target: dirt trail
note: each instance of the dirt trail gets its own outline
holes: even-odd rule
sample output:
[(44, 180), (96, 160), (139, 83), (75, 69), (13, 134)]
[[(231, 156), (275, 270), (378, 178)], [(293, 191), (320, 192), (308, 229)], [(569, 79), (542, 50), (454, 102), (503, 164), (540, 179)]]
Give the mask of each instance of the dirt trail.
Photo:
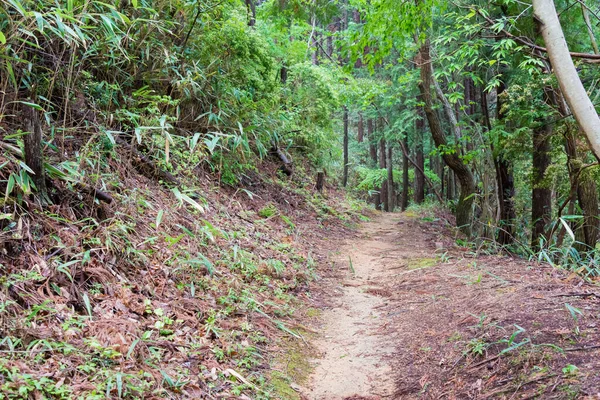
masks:
[[(319, 353), (311, 379), (302, 393), (304, 399), (317, 400), (451, 399), (519, 398), (600, 398), (600, 331), (599, 327), (600, 293), (597, 286), (585, 284), (576, 275), (547, 266), (505, 256), (478, 254), (467, 248), (456, 246), (454, 238), (443, 221), (409, 214), (378, 214), (368, 223), (333, 256), (335, 277), (322, 282), (331, 299), (329, 308), (323, 312), (318, 336), (312, 341)], [(566, 303), (582, 312), (576, 320), (570, 315)]]
[[(322, 355), (311, 378), (311, 389), (307, 394), (308, 399), (321, 400), (347, 399), (357, 395), (369, 398), (391, 398), (395, 389), (391, 358), (395, 351), (395, 343), (382, 333), (387, 333), (386, 327), (390, 322), (388, 313), (382, 308), (388, 304), (380, 296), (385, 293), (384, 285), (399, 276), (401, 269), (409, 258), (431, 257), (431, 253), (425, 244), (423, 236), (411, 235), (410, 243), (399, 242), (398, 225), (405, 218), (397, 214), (376, 216), (373, 221), (365, 224), (359, 237), (348, 242), (336, 256), (335, 265), (348, 270), (346, 278), (334, 289), (338, 295), (333, 308), (326, 310), (323, 314), (322, 336), (314, 343)], [(386, 261), (395, 260), (395, 266), (389, 266)]]

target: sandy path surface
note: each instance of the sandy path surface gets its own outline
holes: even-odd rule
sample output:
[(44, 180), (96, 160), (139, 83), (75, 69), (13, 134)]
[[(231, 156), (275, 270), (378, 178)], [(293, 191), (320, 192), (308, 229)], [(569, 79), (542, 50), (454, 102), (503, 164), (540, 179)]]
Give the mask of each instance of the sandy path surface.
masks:
[(335, 300), (334, 306), (324, 312), (322, 318), (323, 324), (320, 337), (314, 343), (322, 356), (318, 361), (311, 379), (310, 388), (304, 396), (312, 400), (330, 400), (358, 398), (379, 399), (392, 398), (394, 391), (394, 378), (391, 362), (395, 347), (394, 341), (390, 339), (386, 328), (390, 322), (389, 313), (383, 309), (388, 303), (379, 293), (386, 284), (398, 276), (401, 268), (406, 265), (406, 258), (424, 256), (418, 249), (423, 247), (419, 235), (413, 237), (414, 241), (407, 246), (402, 246), (398, 241), (398, 225), (403, 218), (397, 214), (379, 215), (363, 226), (360, 237), (350, 240), (334, 257), (337, 268), (347, 267), (347, 276), (334, 289), (339, 296)]
[[(600, 398), (600, 329), (598, 325), (600, 298), (598, 286), (585, 283), (572, 273), (522, 259), (494, 254), (477, 254), (467, 247), (457, 246), (455, 238), (440, 219), (407, 213), (403, 214), (378, 214), (331, 257), (334, 276), (320, 281), (329, 297), (329, 307), (324, 310), (312, 346), (318, 350), (313, 373), (302, 395), (302, 399), (319, 400), (459, 399), (531, 399)], [(581, 312), (577, 321), (569, 314), (567, 303)], [(578, 373), (569, 375), (567, 366), (576, 366)]]

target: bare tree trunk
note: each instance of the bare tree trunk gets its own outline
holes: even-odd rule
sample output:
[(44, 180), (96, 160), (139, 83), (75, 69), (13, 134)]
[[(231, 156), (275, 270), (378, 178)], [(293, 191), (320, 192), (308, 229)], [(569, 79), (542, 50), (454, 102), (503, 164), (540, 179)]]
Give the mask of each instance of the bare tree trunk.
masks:
[(344, 128), (343, 137), (343, 157), (344, 161), (343, 172), (343, 179), (342, 181), (343, 187), (347, 187), (348, 180), (349, 166), (349, 122), (348, 108), (344, 105), (343, 126), (344, 124), (343, 130)]
[(540, 250), (540, 240), (545, 231), (546, 225), (550, 222), (551, 216), (551, 189), (543, 183), (547, 169), (551, 163), (550, 151), (551, 149), (550, 139), (552, 134), (552, 125), (548, 124), (546, 126), (534, 129), (533, 134), (533, 161), (532, 165), (533, 169), (532, 190), (532, 248)]
[(448, 175), (447, 196), (447, 200), (452, 201), (455, 199), (456, 195), (456, 190), (455, 175), (453, 170), (449, 168)]
[(387, 183), (388, 199), (388, 211), (393, 212), (395, 205), (395, 195), (393, 175), (393, 149), (392, 145), (388, 142), (387, 155), (387, 162), (386, 160), (387, 168), (387, 179), (388, 185)]
[[(476, 189), (474, 177), (469, 169), (464, 163), (457, 153), (444, 152), (443, 157), (445, 162), (455, 173), (460, 183), (461, 191), (458, 203), (456, 209), (456, 222), (458, 227), (465, 235), (470, 236), (472, 231), (471, 228), (472, 221), (474, 196)], [(421, 83), (419, 87), (425, 105), (424, 107), (432, 137), (437, 147), (446, 148), (447, 142), (439, 118), (433, 107), (433, 101), (431, 93), (431, 87), (433, 83), (433, 69), (431, 63), (429, 40), (427, 40), (422, 46), (420, 50), (421, 74)]]
[[(380, 197), (383, 204), (383, 208), (385, 212), (389, 211), (388, 186), (388, 181), (386, 178), (382, 183), (380, 193)], [(384, 138), (381, 138), (379, 142), (379, 165), (380, 169), (386, 169), (387, 165), (386, 160), (386, 142)]]
[(315, 31), (312, 36), (312, 43), (313, 51), (311, 55), (312, 63), (314, 65), (319, 65), (319, 60), (318, 56), (319, 52), (318, 41), (319, 40), (317, 31), (316, 33)]
[(590, 39), (591, 44), (595, 54), (600, 54), (600, 50), (597, 43), (592, 26), (589, 15), (589, 11), (586, 4), (585, 5), (585, 0), (581, 0), (581, 5), (582, 13), (588, 32)]
[(443, 103), (445, 113), (449, 121), (454, 133), (457, 145), (461, 143), (460, 142), (462, 135), (461, 129), (453, 109), (442, 90), (438, 82), (434, 78), (434, 83), (436, 92), (438, 99)]
[(42, 130), (38, 112), (32, 107), (25, 105), (23, 107), (23, 115), (26, 124), (26, 128), (29, 133), (24, 136), (25, 163), (33, 172), (31, 178), (36, 187), (38, 201), (42, 204), (47, 204), (48, 198), (45, 177), (42, 142)]
[[(402, 199), (401, 210), (404, 211), (408, 208), (409, 184), (409, 163), (408, 156), (403, 153), (403, 163), (402, 165), (403, 169), (402, 178)], [(405, 133), (403, 140), (403, 147), (408, 150), (408, 137)]]
[(535, 16), (539, 22), (541, 31), (553, 69), (565, 99), (578, 123), (588, 140), (595, 156), (600, 160), (600, 118), (580, 79), (571, 57), (560, 23), (553, 0), (533, 0), (533, 7)]
[[(374, 137), (374, 124), (372, 119), (367, 119), (367, 135), (369, 142), (369, 148), (371, 160), (371, 164), (373, 168), (378, 168), (377, 142)], [(379, 209), (381, 203), (380, 194), (376, 187), (376, 192), (371, 196), (371, 200), (375, 207)]]
[(425, 197), (425, 192), (424, 161), (423, 146), (425, 125), (422, 106), (417, 108), (417, 113), (420, 118), (417, 119), (415, 123), (416, 138), (415, 143), (415, 162), (419, 168), (415, 168), (414, 175), (415, 175), (414, 184), (414, 202), (417, 204), (423, 204)]
[(321, 171), (317, 173), (316, 188), (318, 192), (322, 192), (323, 190), (324, 185), (325, 173), (322, 171)]
[(254, 0), (245, 0), (245, 1), (249, 16), (248, 21), (248, 26), (250, 27), (254, 27), (256, 22), (256, 6)]
[(359, 113), (359, 117), (357, 129), (357, 139), (358, 143), (362, 143), (364, 139), (364, 122), (362, 113)]
[(577, 141), (575, 135), (571, 132), (565, 133), (565, 148), (568, 158), (568, 164), (572, 187), (576, 192), (579, 204), (583, 212), (584, 219), (574, 227), (579, 241), (583, 242), (586, 246), (576, 246), (578, 250), (583, 252), (593, 250), (599, 238), (600, 228), (600, 221), (598, 218), (598, 209), (599, 205), (597, 187), (596, 183), (593, 177), (586, 171), (581, 170), (582, 161), (579, 157), (577, 149)]
[(579, 177), (579, 183), (577, 191), (578, 199), (579, 203), (584, 215), (584, 219), (581, 228), (583, 232), (584, 243), (585, 243), (587, 247), (584, 251), (589, 251), (594, 250), (599, 237), (600, 221), (598, 218), (598, 209), (599, 205), (598, 196), (597, 185), (593, 177), (586, 171), (582, 171)]

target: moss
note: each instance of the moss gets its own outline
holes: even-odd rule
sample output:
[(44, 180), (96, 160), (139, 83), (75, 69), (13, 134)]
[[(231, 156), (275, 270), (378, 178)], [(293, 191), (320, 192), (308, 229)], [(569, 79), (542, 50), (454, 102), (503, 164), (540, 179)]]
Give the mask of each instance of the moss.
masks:
[[(314, 356), (314, 350), (300, 341), (291, 339), (282, 341), (282, 351), (279, 356), (275, 359), (273, 371), (270, 376), (270, 383), (274, 390), (276, 398), (288, 400), (300, 400), (301, 398), (298, 392), (292, 388), (292, 384), (302, 385), (307, 383), (314, 366), (310, 363), (309, 359)], [(303, 337), (307, 336), (303, 331)]]
[(320, 316), (322, 311), (316, 308), (308, 308), (306, 311), (306, 316), (310, 318), (315, 318)]
[(422, 269), (426, 268), (431, 267), (437, 264), (437, 259), (433, 258), (415, 258), (417, 259), (413, 259), (409, 260), (408, 264), (408, 268), (411, 270)]
[(411, 218), (418, 218), (419, 216), (416, 212), (412, 211), (406, 211), (402, 214), (406, 217)]
[(270, 382), (274, 390), (274, 392), (277, 398), (295, 400), (301, 400), (300, 395), (290, 386), (291, 384), (290, 379), (282, 373), (276, 371), (271, 373), (271, 378)]

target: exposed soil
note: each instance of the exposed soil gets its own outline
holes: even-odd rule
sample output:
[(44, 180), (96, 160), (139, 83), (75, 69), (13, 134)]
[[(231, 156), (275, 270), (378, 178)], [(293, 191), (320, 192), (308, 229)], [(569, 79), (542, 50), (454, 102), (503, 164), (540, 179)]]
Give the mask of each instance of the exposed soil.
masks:
[(597, 286), (585, 283), (575, 274), (512, 257), (478, 254), (470, 249), (457, 247), (451, 232), (443, 221), (428, 222), (407, 214), (382, 214), (363, 226), (360, 236), (350, 239), (335, 255), (334, 267), (338, 276), (325, 281), (324, 290), (331, 296), (330, 307), (322, 313), (320, 333), (313, 343), (320, 354), (310, 381), (302, 394), (310, 400), (403, 399), (421, 398), (442, 399), (492, 398), (527, 399), (599, 398), (600, 394), (600, 345), (598, 327), (600, 292)]

